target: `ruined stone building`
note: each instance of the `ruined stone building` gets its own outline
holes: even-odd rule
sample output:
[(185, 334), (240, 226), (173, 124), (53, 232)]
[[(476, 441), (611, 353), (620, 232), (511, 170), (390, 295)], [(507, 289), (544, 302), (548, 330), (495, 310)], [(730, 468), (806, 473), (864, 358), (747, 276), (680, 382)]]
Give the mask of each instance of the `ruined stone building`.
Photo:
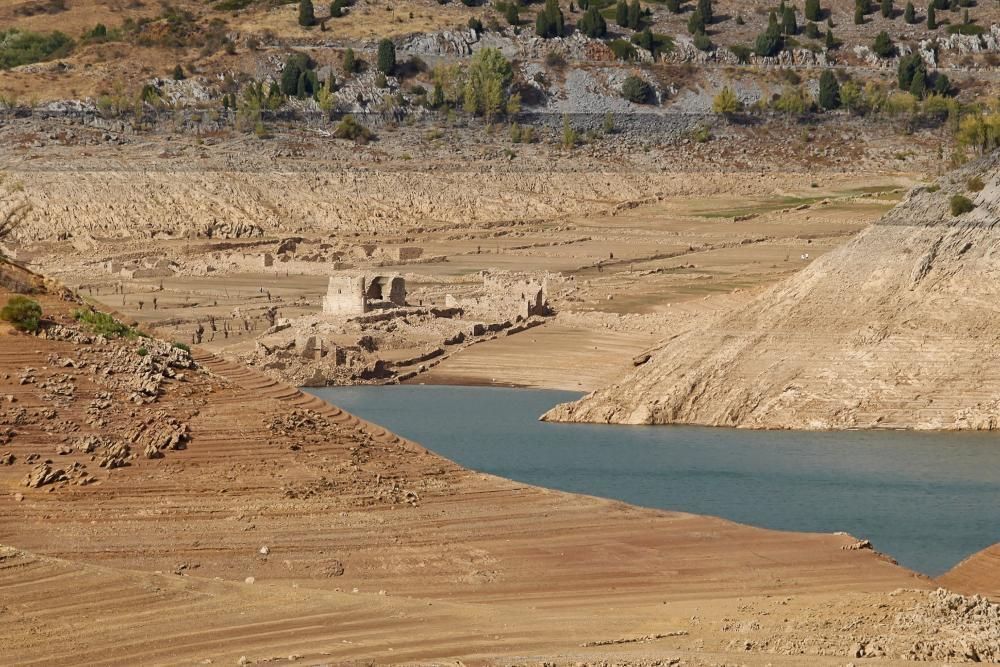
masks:
[(549, 312), (546, 299), (544, 284), (533, 278), (506, 273), (486, 273), (483, 277), (483, 285), (479, 294), (468, 297), (457, 298), (449, 294), (446, 298), (446, 307), (461, 307), (467, 314), (481, 317), (485, 319), (508, 319), (512, 321), (528, 318), (533, 315), (545, 315)]
[(323, 303), (323, 313), (330, 316), (347, 317), (361, 315), (377, 308), (406, 306), (406, 297), (405, 280), (399, 275), (387, 276), (362, 274), (364, 275), (351, 275), (331, 276), (328, 285), (328, 291)]

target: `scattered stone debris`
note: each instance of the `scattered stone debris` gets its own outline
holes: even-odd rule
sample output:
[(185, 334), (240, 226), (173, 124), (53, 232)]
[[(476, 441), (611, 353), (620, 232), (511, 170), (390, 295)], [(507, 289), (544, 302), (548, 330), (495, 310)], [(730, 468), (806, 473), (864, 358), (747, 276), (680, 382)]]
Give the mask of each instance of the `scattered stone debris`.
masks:
[(857, 550), (873, 550), (873, 545), (868, 539), (863, 539), (846, 546), (840, 547), (844, 550), (856, 551)]
[(31, 488), (39, 488), (45, 485), (68, 480), (66, 472), (62, 469), (54, 468), (48, 463), (42, 463), (35, 467), (24, 479), (24, 486)]
[(658, 634), (646, 635), (638, 637), (628, 638), (621, 638), (609, 640), (603, 640), (587, 642), (580, 644), (581, 647), (589, 647), (604, 646), (637, 643), (645, 643), (671, 637), (687, 636), (688, 631), (670, 631), (672, 632)]

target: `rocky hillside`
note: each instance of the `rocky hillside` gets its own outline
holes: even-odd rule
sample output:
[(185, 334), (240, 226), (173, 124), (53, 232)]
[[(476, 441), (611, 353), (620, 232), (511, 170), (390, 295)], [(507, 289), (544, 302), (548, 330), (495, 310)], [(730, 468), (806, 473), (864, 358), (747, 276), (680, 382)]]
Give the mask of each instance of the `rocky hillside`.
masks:
[[(1000, 159), (995, 154), (948, 175), (934, 186), (916, 188), (884, 218), (843, 247), (815, 261), (812, 266), (761, 295), (744, 308), (669, 341), (620, 382), (573, 403), (557, 406), (543, 418), (548, 420), (648, 424), (682, 423), (757, 428), (835, 429), (840, 428), (989, 429), (1000, 427), (1000, 336), (996, 306), (1000, 293), (997, 219), (1000, 212)], [(973, 210), (954, 215), (951, 207), (956, 196), (968, 198)]]

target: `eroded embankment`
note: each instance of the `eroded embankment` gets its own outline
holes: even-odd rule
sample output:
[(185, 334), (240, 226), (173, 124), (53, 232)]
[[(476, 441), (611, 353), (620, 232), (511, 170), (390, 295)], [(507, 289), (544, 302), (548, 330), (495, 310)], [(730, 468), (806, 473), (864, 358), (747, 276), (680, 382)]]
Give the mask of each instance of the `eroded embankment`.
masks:
[[(820, 429), (868, 427), (934, 429), (992, 429), (1000, 426), (1000, 316), (996, 306), (1000, 292), (1000, 255), (998, 158), (989, 157), (944, 177), (938, 187), (918, 187), (885, 217), (843, 247), (820, 258), (812, 266), (771, 289), (747, 305), (665, 343), (649, 361), (614, 384), (573, 403), (558, 406), (544, 416), (548, 420), (643, 424), (683, 423), (758, 428)], [(977, 208), (956, 217), (948, 210), (951, 196), (969, 196)], [(968, 182), (975, 176), (986, 183), (980, 192)]]

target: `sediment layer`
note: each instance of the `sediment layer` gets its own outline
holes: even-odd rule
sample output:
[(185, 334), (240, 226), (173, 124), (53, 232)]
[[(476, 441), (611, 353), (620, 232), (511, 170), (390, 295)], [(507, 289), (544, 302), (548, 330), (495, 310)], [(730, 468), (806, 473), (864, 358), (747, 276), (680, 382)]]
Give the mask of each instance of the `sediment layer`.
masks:
[[(996, 157), (989, 157), (944, 177), (937, 186), (916, 188), (885, 217), (850, 241), (742, 307), (663, 343), (649, 360), (619, 381), (576, 402), (558, 406), (544, 416), (547, 420), (643, 424), (681, 423), (756, 428), (807, 429), (874, 428), (941, 429), (996, 429), (1000, 424), (1000, 338), (996, 305), (1000, 290), (1000, 256), (996, 251), (999, 241), (1000, 197)], [(951, 196), (968, 196), (976, 208), (956, 217), (948, 209)], [(973, 176), (986, 183), (980, 191), (968, 185)]]

